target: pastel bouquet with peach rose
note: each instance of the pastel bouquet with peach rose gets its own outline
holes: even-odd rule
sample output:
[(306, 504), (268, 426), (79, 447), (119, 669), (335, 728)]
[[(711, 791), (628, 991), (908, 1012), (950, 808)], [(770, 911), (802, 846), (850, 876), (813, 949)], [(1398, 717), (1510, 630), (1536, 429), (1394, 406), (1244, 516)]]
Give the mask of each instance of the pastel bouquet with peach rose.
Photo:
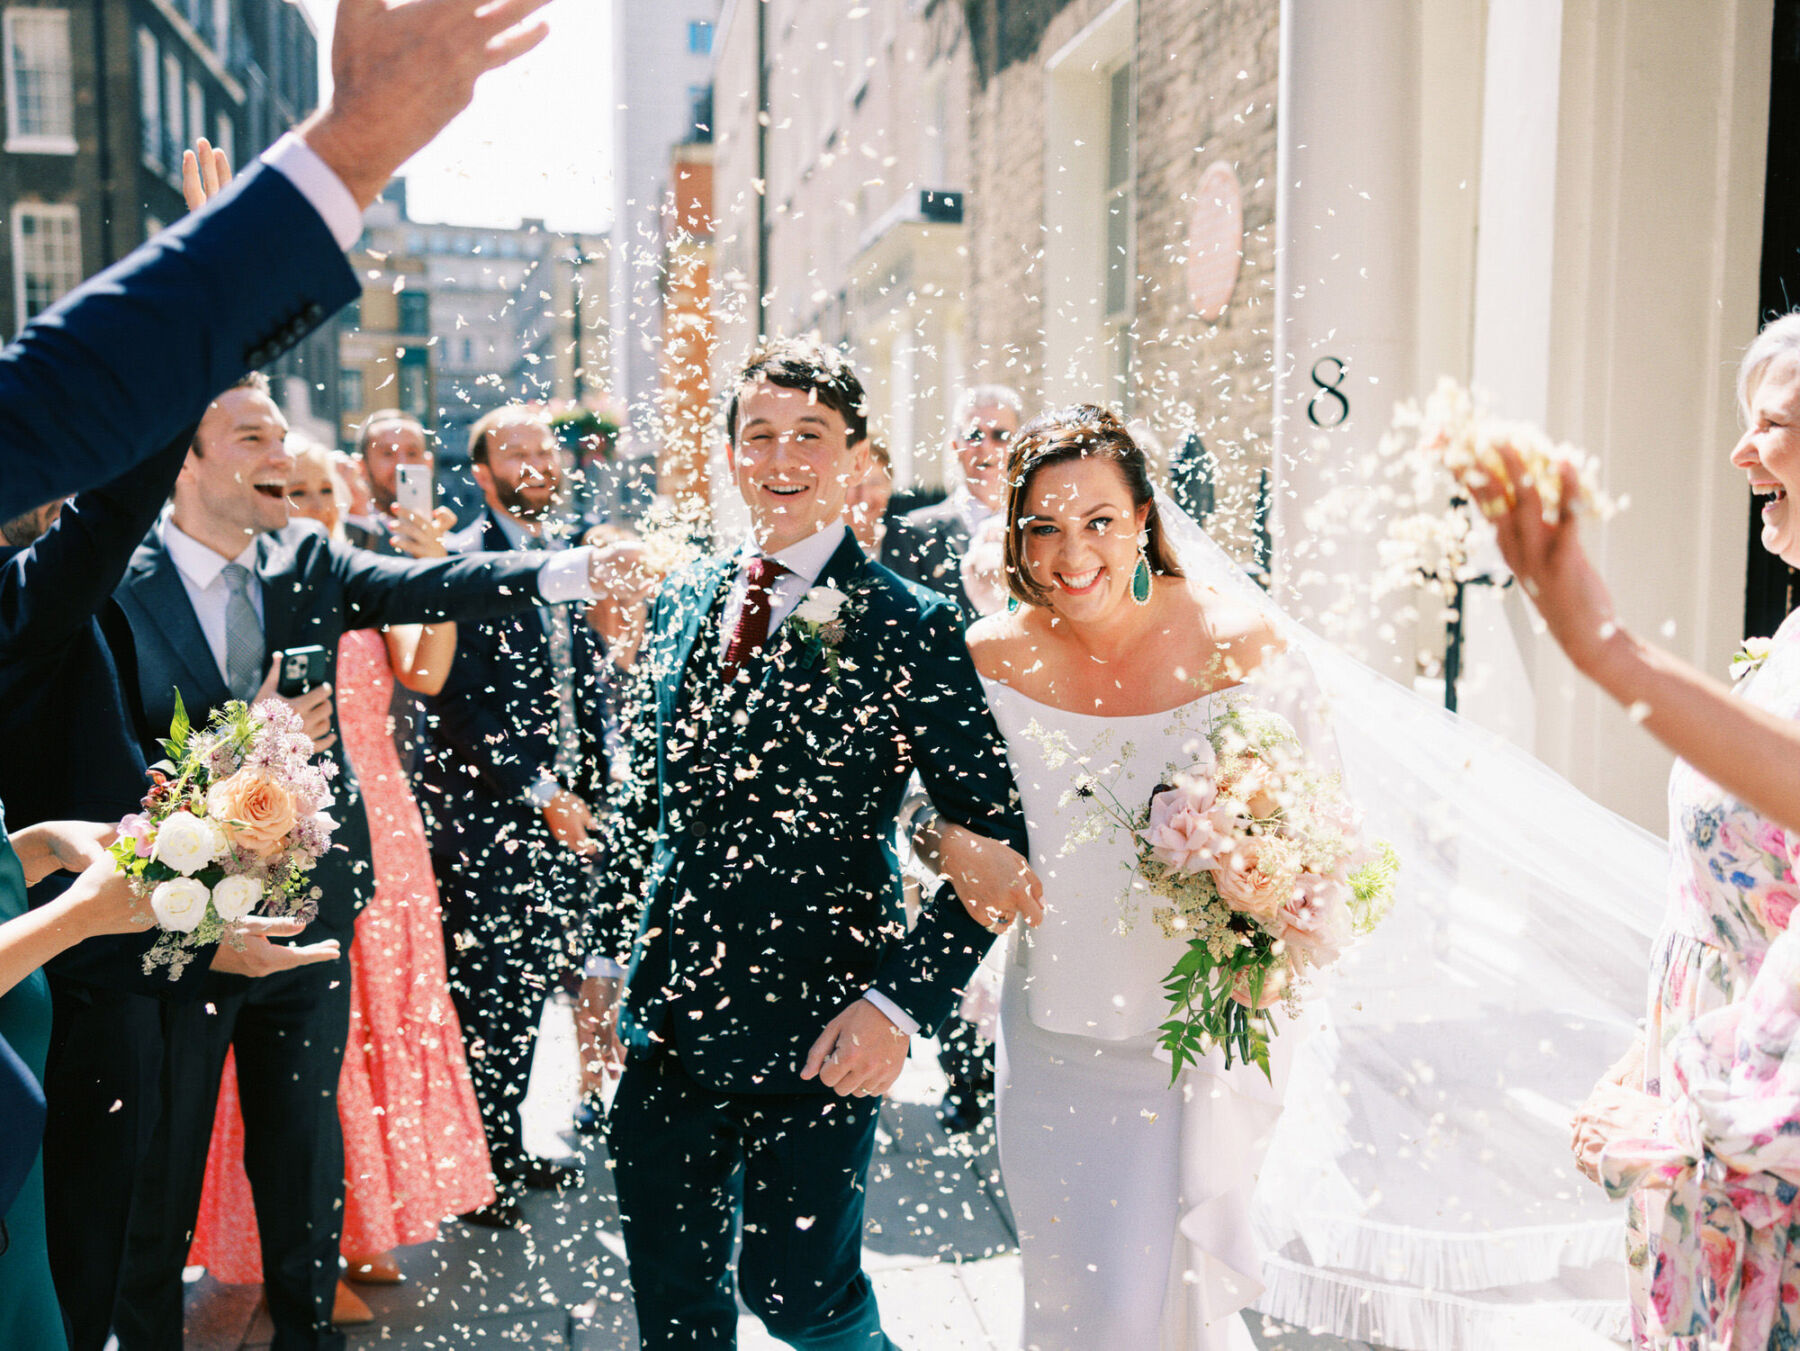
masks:
[(146, 975), (163, 965), (177, 978), (199, 948), (227, 938), (229, 925), (256, 911), (308, 919), (316, 909), (317, 889), (306, 889), (306, 876), (328, 848), (336, 824), (328, 813), (333, 762), (317, 761), (300, 717), (283, 701), (227, 702), (202, 729), (194, 730), (178, 693), (169, 736), (160, 742), (169, 758), (151, 769), (152, 786), (139, 811), (122, 819), (111, 851), (120, 872), (132, 878), (162, 932), (143, 960)]
[(1359, 816), (1336, 775), (1324, 774), (1307, 761), (1291, 723), (1276, 713), (1229, 703), (1213, 717), (1199, 758), (1157, 787), (1143, 808), (1127, 808), (1096, 782), (1086, 789), (1102, 795), (1101, 813), (1135, 840), (1132, 890), (1158, 899), (1150, 915), (1166, 935), (1186, 942), (1164, 984), (1173, 1017), (1160, 1028), (1162, 1046), (1172, 1056), (1172, 1078), (1215, 1046), (1223, 1051), (1227, 1068), (1237, 1061), (1256, 1064), (1269, 1076), (1269, 1041), (1275, 1026), (1270, 1008), (1278, 1002), (1296, 1005), (1306, 973), (1331, 966), (1355, 938), (1374, 929), (1391, 904), (1400, 864), (1391, 846), (1364, 844)]

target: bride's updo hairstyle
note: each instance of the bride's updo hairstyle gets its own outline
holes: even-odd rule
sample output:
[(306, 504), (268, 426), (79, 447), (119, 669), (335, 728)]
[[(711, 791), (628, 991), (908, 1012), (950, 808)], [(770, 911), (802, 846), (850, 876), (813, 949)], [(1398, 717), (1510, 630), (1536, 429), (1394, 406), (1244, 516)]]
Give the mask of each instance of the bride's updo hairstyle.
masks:
[(1041, 470), (1060, 463), (1083, 458), (1103, 459), (1116, 464), (1130, 492), (1134, 507), (1149, 506), (1143, 529), (1147, 537), (1145, 552), (1152, 574), (1176, 577), (1183, 575), (1161, 525), (1146, 456), (1117, 415), (1095, 404), (1077, 404), (1035, 415), (1012, 439), (1007, 468), (1006, 531), (1004, 545), (1004, 565), (1009, 592), (1023, 603), (1049, 608), (1052, 593), (1032, 579), (1024, 563), (1023, 516), (1033, 480)]

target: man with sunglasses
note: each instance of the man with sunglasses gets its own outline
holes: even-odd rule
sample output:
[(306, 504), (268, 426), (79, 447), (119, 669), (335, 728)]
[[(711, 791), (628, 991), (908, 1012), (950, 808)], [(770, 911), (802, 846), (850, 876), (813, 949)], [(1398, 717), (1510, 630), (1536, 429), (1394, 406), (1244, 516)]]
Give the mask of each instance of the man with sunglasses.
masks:
[(895, 522), (883, 549), (883, 562), (902, 575), (961, 601), (971, 622), (980, 615), (961, 582), (962, 562), (972, 536), (983, 523), (1004, 509), (1006, 492), (1006, 464), (1011, 441), (1022, 422), (1022, 402), (1017, 392), (1005, 385), (989, 384), (965, 388), (951, 424), (950, 447), (958, 457), (962, 480), (943, 502), (910, 512)]

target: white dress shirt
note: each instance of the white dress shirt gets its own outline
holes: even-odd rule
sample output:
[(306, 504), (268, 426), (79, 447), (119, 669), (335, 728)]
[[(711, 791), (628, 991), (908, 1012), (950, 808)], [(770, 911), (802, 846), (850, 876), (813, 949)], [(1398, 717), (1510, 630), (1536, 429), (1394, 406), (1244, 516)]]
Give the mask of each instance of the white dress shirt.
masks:
[(254, 538), (236, 558), (227, 558), (188, 535), (170, 520), (163, 526), (163, 542), (177, 570), (223, 681), (230, 685), (226, 667), (227, 639), (227, 607), (231, 592), (221, 573), (228, 564), (237, 563), (249, 571), (248, 596), (260, 624), (264, 616), (263, 600), (256, 570), (256, 542)]

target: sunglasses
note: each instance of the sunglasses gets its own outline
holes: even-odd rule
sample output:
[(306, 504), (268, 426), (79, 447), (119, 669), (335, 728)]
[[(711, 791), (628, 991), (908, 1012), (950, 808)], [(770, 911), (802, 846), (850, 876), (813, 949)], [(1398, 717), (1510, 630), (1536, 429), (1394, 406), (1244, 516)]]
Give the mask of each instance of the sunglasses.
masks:
[(1013, 438), (1013, 432), (1000, 428), (990, 430), (979, 427), (973, 427), (966, 431), (962, 439), (966, 445), (980, 445), (990, 440), (995, 444), (1006, 444)]

